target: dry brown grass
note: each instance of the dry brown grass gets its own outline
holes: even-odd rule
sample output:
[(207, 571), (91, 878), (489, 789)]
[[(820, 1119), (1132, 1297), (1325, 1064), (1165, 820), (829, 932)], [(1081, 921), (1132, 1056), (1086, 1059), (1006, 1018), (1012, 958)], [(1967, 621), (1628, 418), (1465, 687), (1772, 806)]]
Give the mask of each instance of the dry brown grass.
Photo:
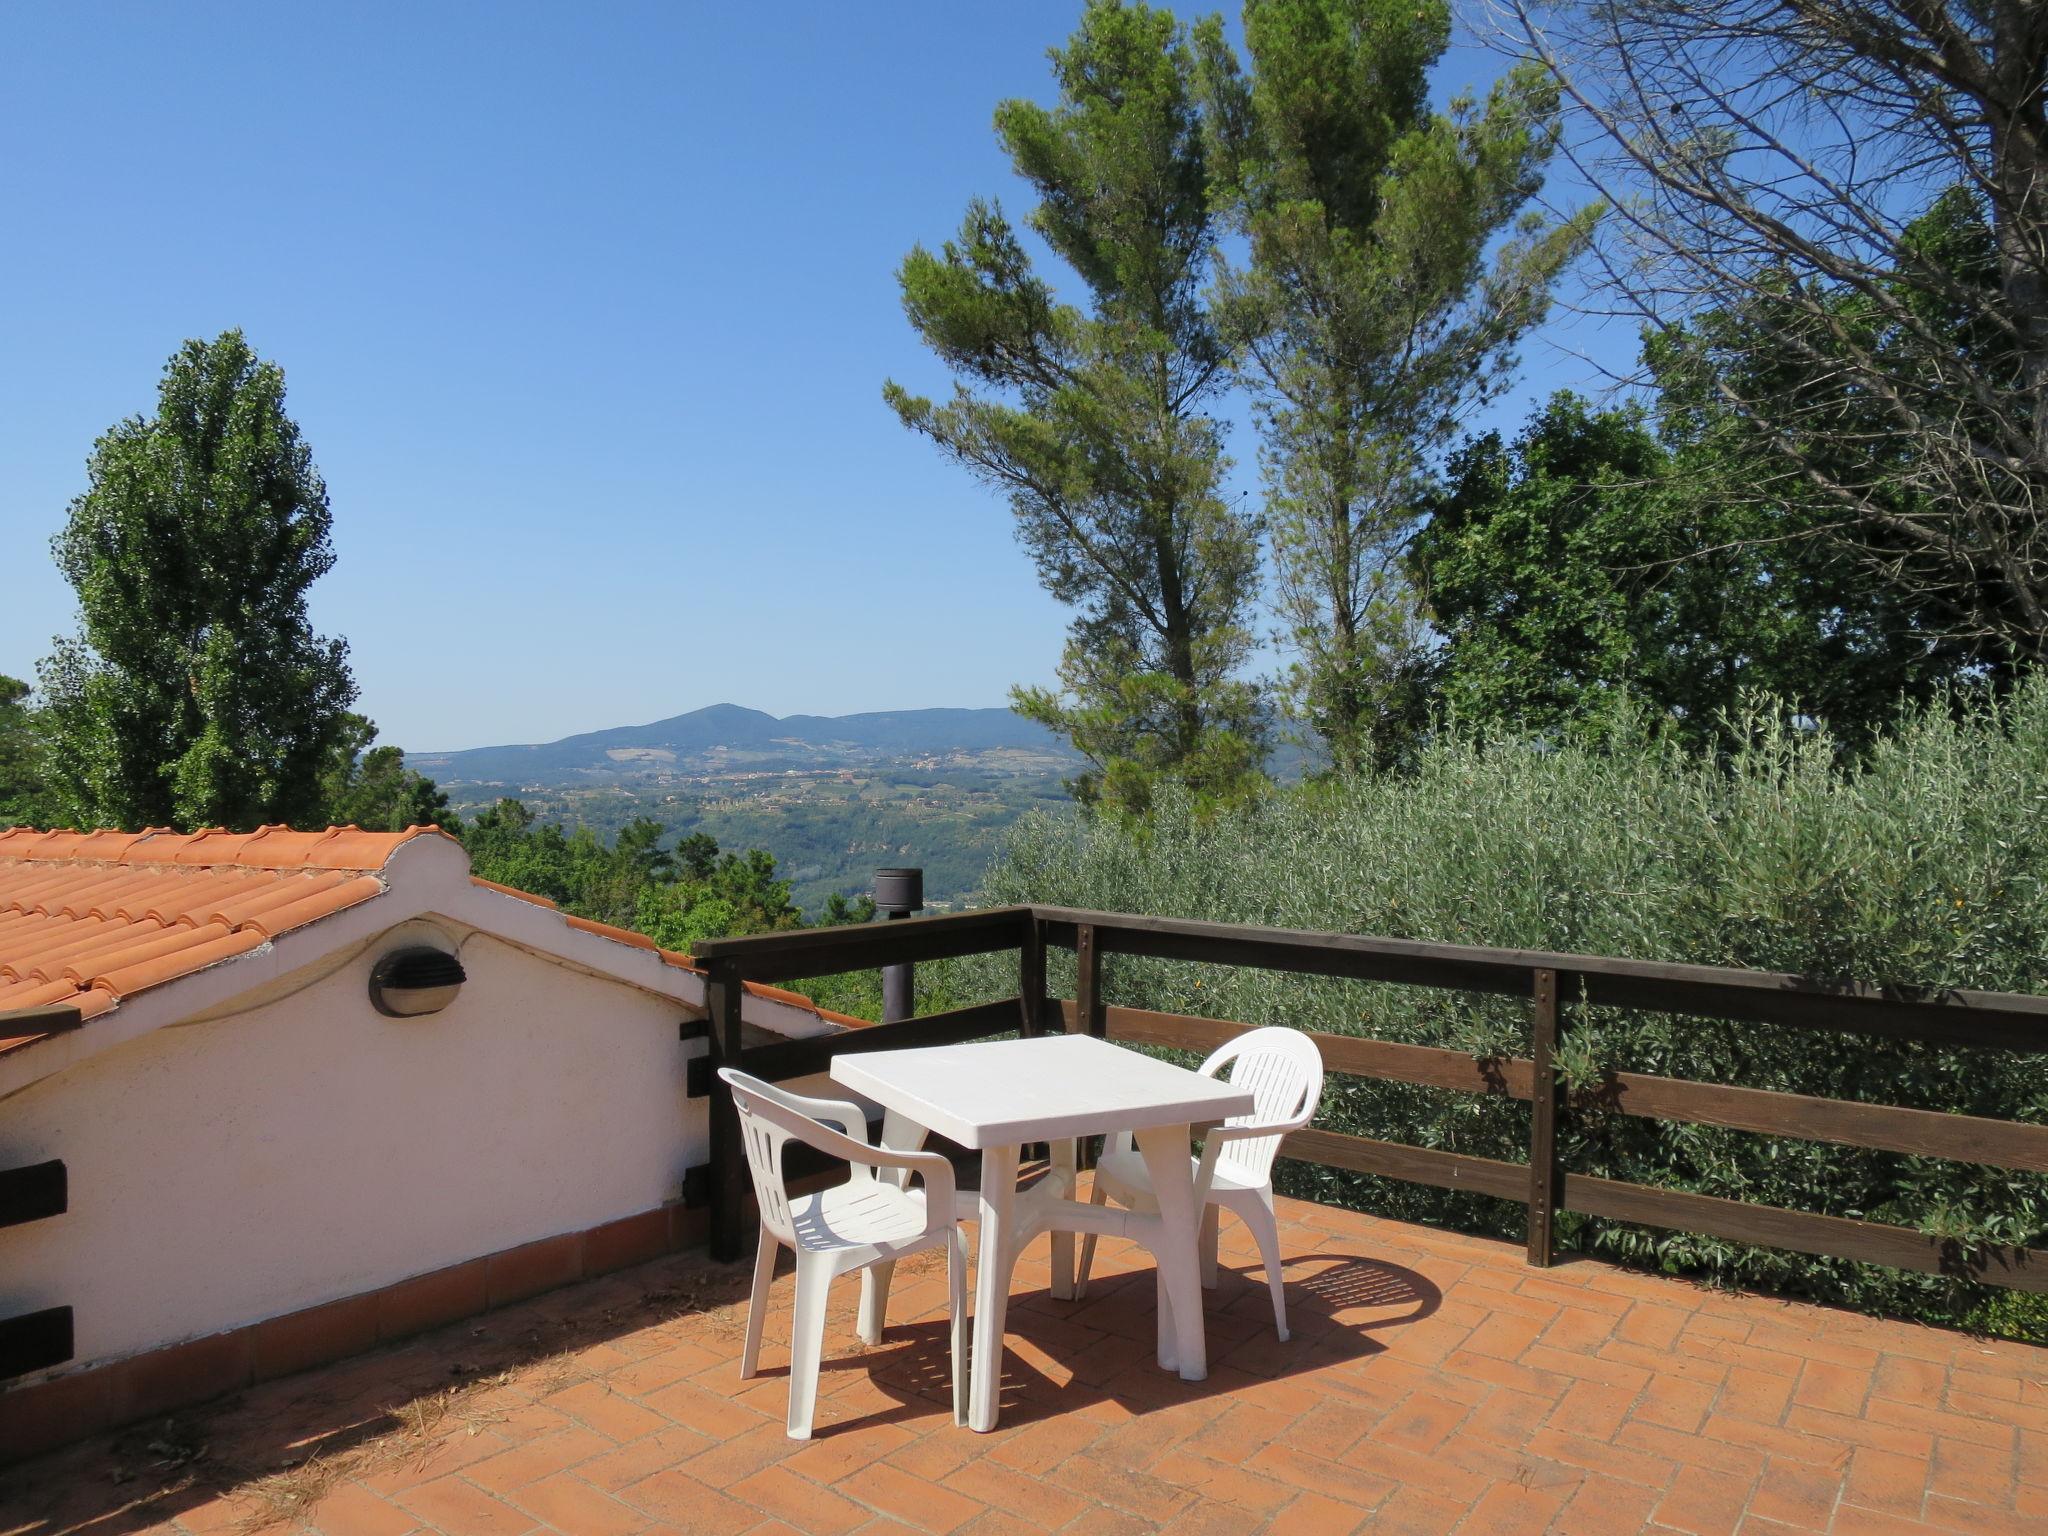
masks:
[(408, 1400), (384, 1411), (390, 1427), (337, 1454), (314, 1453), (304, 1461), (242, 1485), (240, 1492), (254, 1503), (235, 1525), (238, 1532), (251, 1533), (286, 1524), (301, 1524), (339, 1483), (400, 1463), (425, 1460), (440, 1442), (457, 1434), (473, 1436), (506, 1418), (503, 1413), (478, 1401), (485, 1393), (510, 1383), (517, 1373), (508, 1370)]

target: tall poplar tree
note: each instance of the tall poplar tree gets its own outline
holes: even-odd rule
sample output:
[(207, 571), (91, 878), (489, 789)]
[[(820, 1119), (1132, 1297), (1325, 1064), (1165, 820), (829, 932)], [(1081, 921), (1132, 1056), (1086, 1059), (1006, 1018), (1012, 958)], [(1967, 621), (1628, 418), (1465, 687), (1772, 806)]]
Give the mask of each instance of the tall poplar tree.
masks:
[(1250, 248), (1250, 262), (1223, 275), (1223, 309), (1245, 342), (1238, 353), (1259, 421), (1279, 613), (1296, 660), (1285, 680), (1292, 710), (1312, 725), (1341, 769), (1385, 757), (1394, 739), (1421, 714), (1422, 611), (1402, 578), (1401, 551), (1413, 531), (1420, 477), (1460, 413), (1506, 385), (1517, 338), (1544, 315), (1553, 278), (1589, 235), (1592, 211), (1553, 224), (1528, 211), (1556, 142), (1558, 88), (1535, 66), (1512, 69), (1480, 102), (1462, 96), (1441, 113), (1428, 105), (1427, 76), (1449, 45), (1450, 11), (1440, 0), (1246, 0), (1243, 23), (1251, 73), (1242, 75), (1213, 20), (1199, 34), (1213, 123)]
[(1188, 33), (1165, 9), (1094, 0), (1070, 42), (1050, 53), (1060, 93), (1053, 107), (1012, 99), (995, 114), (998, 138), (1039, 199), (1028, 223), (1080, 282), (1086, 306), (1060, 302), (997, 204), (972, 202), (958, 237), (936, 253), (917, 246), (899, 269), (905, 312), (923, 340), (957, 375), (954, 396), (940, 405), (889, 382), (884, 394), (901, 419), (986, 484), (1005, 493), (1046, 588), (1077, 612), (1059, 671), (1061, 690), (1014, 689), (1017, 710), (1065, 734), (1093, 765), (1073, 786), (1082, 799), (1139, 810), (1162, 775), (1225, 796), (1255, 780), (1264, 749), (1257, 689), (1238, 675), (1253, 646), (1248, 626), (1258, 563), (1255, 520), (1223, 495), (1223, 436), (1208, 408), (1228, 382), (1226, 347), (1203, 293), (1218, 231), (1196, 60)]
[(53, 542), (54, 558), (78, 595), (81, 629), (40, 666), (50, 775), (71, 819), (83, 826), (253, 827), (266, 822), (323, 823), (326, 776), (351, 743), (349, 707), (357, 696), (343, 641), (314, 635), (306, 611), (306, 589), (333, 565), (327, 492), (296, 425), (286, 413), (284, 373), (255, 355), (238, 329), (209, 342), (189, 341), (167, 362), (154, 415), (123, 420), (98, 440), (88, 466), (89, 485)]
[(50, 800), (44, 763), (45, 752), (40, 711), (32, 706), (30, 685), (18, 679), (0, 673), (0, 827), (48, 825), (50, 817)]

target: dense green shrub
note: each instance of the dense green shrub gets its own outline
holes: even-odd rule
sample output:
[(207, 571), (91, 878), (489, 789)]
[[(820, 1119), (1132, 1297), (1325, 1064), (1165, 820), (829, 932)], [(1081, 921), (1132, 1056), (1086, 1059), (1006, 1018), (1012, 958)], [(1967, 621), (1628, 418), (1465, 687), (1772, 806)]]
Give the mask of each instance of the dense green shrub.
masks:
[[(1958, 719), (1931, 710), (1907, 721), (1849, 768), (1827, 737), (1759, 712), (1732, 757), (1695, 756), (1627, 729), (1599, 748), (1444, 732), (1424, 748), (1411, 773), (1305, 785), (1225, 817), (1203, 817), (1168, 795), (1143, 827), (1075, 816), (1031, 815), (1015, 829), (990, 875), (986, 898), (1342, 932), (1782, 970), (1832, 978), (2025, 992), (2048, 992), (2048, 685)], [(1571, 1170), (1915, 1228), (1968, 1241), (2039, 1243), (2048, 1224), (2048, 1179), (1988, 1168), (1588, 1112), (1569, 1116), (1565, 1151)], [(1603, 1067), (2048, 1123), (2048, 1072), (2039, 1058), (1671, 1016), (1575, 1008), (1563, 1066), (1581, 1082)], [(1527, 1054), (1527, 1009), (1517, 1000), (1112, 957), (1104, 991), (1115, 1003), (1500, 1053)], [(2048, 1313), (2035, 1300), (1944, 1279), (1567, 1217), (1567, 1240), (1607, 1255), (1871, 1308), (2048, 1336)], [(1321, 1123), (1377, 1137), (1513, 1160), (1526, 1158), (1528, 1107), (1513, 1101), (1333, 1076)], [(1406, 1217), (1519, 1235), (1522, 1210), (1501, 1201), (1289, 1165), (1293, 1189)]]

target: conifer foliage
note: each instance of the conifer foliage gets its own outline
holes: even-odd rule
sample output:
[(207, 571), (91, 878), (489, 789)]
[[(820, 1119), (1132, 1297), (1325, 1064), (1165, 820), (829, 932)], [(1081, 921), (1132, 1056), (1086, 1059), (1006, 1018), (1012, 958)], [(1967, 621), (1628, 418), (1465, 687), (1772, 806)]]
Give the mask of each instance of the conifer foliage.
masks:
[(1069, 44), (1052, 52), (1058, 102), (1005, 101), (995, 112), (998, 138), (1039, 199), (1027, 222), (1074, 275), (1086, 305), (1060, 301), (999, 205), (976, 199), (955, 238), (936, 253), (917, 246), (899, 269), (904, 307), (914, 329), (957, 376), (953, 398), (938, 404), (890, 382), (884, 394), (902, 421), (1008, 499), (1045, 588), (1077, 613), (1059, 670), (1060, 689), (1017, 688), (1017, 709), (1066, 735), (1093, 765), (1073, 786), (1082, 800), (1141, 810), (1162, 776), (1226, 797), (1254, 779), (1264, 752), (1258, 691), (1240, 672), (1251, 651), (1258, 554), (1255, 518), (1224, 494), (1222, 433), (1210, 410), (1229, 381), (1227, 351), (1204, 291), (1219, 230), (1195, 51), (1189, 33), (1165, 10), (1095, 0)]

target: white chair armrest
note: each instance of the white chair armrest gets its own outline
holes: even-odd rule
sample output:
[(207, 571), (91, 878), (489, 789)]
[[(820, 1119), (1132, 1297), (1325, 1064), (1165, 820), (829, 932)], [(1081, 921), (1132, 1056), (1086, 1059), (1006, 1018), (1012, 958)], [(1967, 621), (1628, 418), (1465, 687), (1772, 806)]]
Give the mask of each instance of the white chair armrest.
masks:
[(1300, 1117), (1282, 1121), (1216, 1126), (1205, 1134), (1203, 1150), (1195, 1175), (1195, 1193), (1198, 1206), (1206, 1203), (1213, 1187), (1215, 1166), (1223, 1147), (1230, 1142), (1280, 1136), (1306, 1126), (1313, 1117), (1315, 1106), (1311, 1105)]
[(952, 1225), (956, 1219), (957, 1193), (955, 1170), (949, 1160), (941, 1153), (926, 1151), (899, 1151), (878, 1148), (872, 1149), (861, 1160), (874, 1167), (902, 1169), (919, 1177), (925, 1186), (926, 1205), (933, 1229)]
[(1308, 1112), (1291, 1120), (1234, 1125), (1221, 1125), (1206, 1133), (1205, 1145), (1221, 1145), (1231, 1141), (1257, 1139), (1286, 1133), (1306, 1127), (1313, 1116), (1313, 1108)]

